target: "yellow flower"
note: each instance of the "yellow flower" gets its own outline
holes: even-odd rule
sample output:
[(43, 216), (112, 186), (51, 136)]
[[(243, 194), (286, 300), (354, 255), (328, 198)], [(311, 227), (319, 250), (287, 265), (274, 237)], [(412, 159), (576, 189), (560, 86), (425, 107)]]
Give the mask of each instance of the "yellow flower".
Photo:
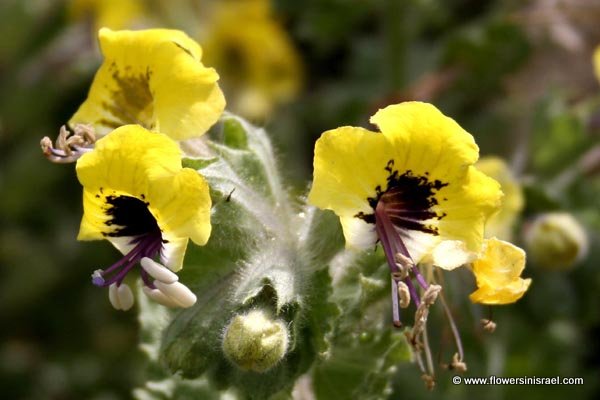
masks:
[(599, 81), (600, 79), (600, 46), (597, 46), (594, 52), (593, 57), (593, 62), (596, 76)]
[(291, 100), (298, 92), (301, 86), (302, 76), (300, 57), (283, 28), (272, 14), (269, 0), (234, 0), (214, 2), (214, 13), (211, 17), (203, 45), (207, 61), (218, 69), (222, 75), (224, 84), (232, 93), (232, 108), (250, 118), (261, 118), (269, 114), (275, 105)]
[[(485, 220), (499, 207), (501, 195), (499, 184), (473, 167), (478, 157), (478, 149), (472, 136), (430, 104), (415, 102), (407, 102), (380, 109), (370, 120), (381, 129), (381, 133), (355, 127), (344, 127), (325, 132), (315, 144), (314, 179), (308, 202), (318, 207), (332, 210), (339, 216), (347, 246), (361, 248), (373, 246), (377, 240), (382, 244), (393, 278), (394, 325), (401, 325), (397, 311), (398, 293), (403, 296), (400, 306), (407, 304), (409, 295), (419, 309), (421, 302), (426, 306), (430, 305), (439, 290), (438, 285), (428, 285), (416, 265), (422, 261), (432, 261), (439, 267), (453, 269), (469, 261), (470, 254), (479, 252), (482, 241)], [(425, 291), (420, 299), (411, 280), (411, 274)]]
[(135, 23), (145, 13), (145, 7), (142, 0), (73, 0), (69, 2), (68, 9), (70, 18), (77, 20), (90, 18), (96, 30), (103, 27), (114, 29), (118, 29), (131, 28)]
[[(498, 183), (472, 166), (478, 158), (478, 149), (472, 137), (453, 120), (445, 116), (432, 105), (418, 102), (406, 102), (379, 110), (370, 120), (382, 130), (378, 133), (355, 127), (344, 127), (325, 132), (316, 143), (314, 163), (314, 182), (309, 197), (309, 202), (321, 208), (333, 210), (340, 218), (348, 247), (365, 248), (374, 244), (378, 238), (385, 245), (385, 239), (378, 231), (385, 230), (401, 239), (413, 261), (417, 263), (444, 240), (464, 241), (467, 251), (478, 252), (483, 238), (484, 221), (499, 207), (501, 193)], [(390, 232), (387, 228), (388, 224), (394, 227)]]
[[(211, 232), (210, 217), (211, 200), (207, 183), (196, 171), (181, 166), (181, 153), (178, 145), (164, 134), (150, 132), (138, 125), (127, 125), (117, 129), (96, 143), (95, 149), (85, 154), (78, 160), (76, 168), (78, 178), (83, 187), (83, 200), (84, 212), (78, 236), (78, 240), (108, 240), (124, 254), (123, 258), (108, 269), (94, 271), (92, 283), (104, 287), (111, 287), (111, 293), (116, 297), (126, 275), (142, 260), (140, 273), (148, 293), (160, 296), (155, 290), (165, 293), (180, 305), (191, 305), (169, 292), (173, 284), (178, 287), (177, 276), (171, 272), (181, 269), (184, 256), (189, 239), (200, 246), (206, 243)], [(158, 257), (168, 269), (150, 259)]]
[(507, 242), (494, 238), (486, 240), (482, 256), (473, 263), (473, 271), (475, 275), (478, 289), (470, 295), (470, 300), (476, 303), (491, 304), (507, 304), (515, 302), (522, 297), (529, 287), (531, 283), (531, 279), (522, 279), (520, 276), (525, 266), (526, 256), (525, 252), (521, 249)]
[(524, 206), (524, 199), (521, 186), (506, 164), (501, 158), (489, 156), (483, 157), (477, 162), (476, 167), (487, 175), (495, 179), (500, 183), (504, 196), (502, 200), (502, 205), (499, 211), (488, 220), (485, 227), (485, 237), (495, 237), (509, 241), (512, 239), (514, 226)]
[(105, 59), (95, 77), (86, 100), (71, 119), (70, 124), (91, 124), (101, 136), (120, 126), (133, 123), (166, 134), (177, 141), (201, 135), (217, 121), (225, 106), (225, 100), (217, 82), (219, 77), (214, 69), (206, 67), (201, 63), (201, 47), (184, 33), (176, 30), (156, 29), (137, 31), (114, 31), (105, 28), (99, 31), (100, 46)]

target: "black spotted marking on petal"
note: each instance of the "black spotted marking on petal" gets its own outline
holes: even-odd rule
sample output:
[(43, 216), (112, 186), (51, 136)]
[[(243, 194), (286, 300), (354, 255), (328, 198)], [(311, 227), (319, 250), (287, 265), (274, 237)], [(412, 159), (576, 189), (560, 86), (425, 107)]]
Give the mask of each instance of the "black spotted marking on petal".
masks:
[[(435, 219), (440, 220), (445, 217), (447, 213), (436, 213), (431, 208), (439, 203), (434, 194), (449, 184), (438, 180), (429, 180), (429, 173), (425, 172), (423, 176), (414, 175), (410, 169), (401, 174), (394, 167), (394, 160), (389, 160), (384, 169), (388, 172), (387, 183), (385, 190), (379, 186), (375, 187), (375, 196), (366, 199), (374, 211), (379, 202), (383, 202), (386, 212), (396, 227), (407, 230), (416, 230), (436, 235), (438, 234), (437, 227), (425, 223), (424, 221)], [(360, 212), (354, 216), (361, 219), (368, 223), (375, 223), (375, 213), (367, 214)]]
[(150, 212), (148, 208), (149, 203), (132, 196), (118, 196), (112, 195), (106, 197), (105, 214), (111, 218), (104, 223), (110, 227), (115, 226), (119, 227), (107, 233), (103, 233), (104, 236), (117, 237), (124, 237), (138, 236), (150, 233), (160, 233), (160, 229), (154, 217)]
[(114, 63), (109, 68), (112, 78), (118, 87), (111, 91), (110, 98), (104, 101), (99, 106), (110, 113), (110, 117), (106, 117), (99, 120), (98, 124), (113, 129), (126, 124), (138, 124), (148, 129), (153, 129), (154, 96), (150, 88), (150, 79), (152, 75), (152, 71), (148, 68), (143, 72), (138, 75), (132, 74), (130, 65), (122, 68), (125, 73), (121, 74)]
[(174, 41), (172, 41), (173, 44), (182, 50), (186, 53), (191, 57), (195, 59), (195, 58), (191, 51), (180, 44)]

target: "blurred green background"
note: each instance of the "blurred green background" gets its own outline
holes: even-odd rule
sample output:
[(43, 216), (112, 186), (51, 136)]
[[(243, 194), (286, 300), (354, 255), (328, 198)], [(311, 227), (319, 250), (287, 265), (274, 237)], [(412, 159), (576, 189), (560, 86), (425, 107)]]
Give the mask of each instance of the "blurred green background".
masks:
[[(75, 241), (81, 214), (81, 191), (72, 165), (53, 165), (44, 158), (38, 144), (42, 136), (54, 137), (83, 100), (101, 58), (95, 42), (95, 30), (106, 23), (115, 28), (166, 27), (182, 29), (206, 47), (207, 64), (216, 63), (231, 109), (266, 127), (274, 141), (291, 192), (304, 194), (312, 174), (312, 145), (323, 131), (343, 125), (368, 126), (368, 117), (380, 107), (408, 99), (433, 102), (475, 136), (483, 154), (503, 156), (525, 187), (526, 206), (516, 230), (516, 242), (522, 244), (522, 228), (538, 213), (557, 210), (571, 212), (586, 229), (591, 246), (587, 257), (570, 270), (554, 271), (529, 261), (525, 276), (534, 278), (530, 290), (519, 303), (493, 309), (498, 326), (495, 335), (481, 335), (476, 320), (489, 310), (455, 300), (455, 316), (464, 335), (469, 369), (466, 376), (582, 376), (584, 386), (451, 386), (451, 373), (441, 372), (436, 392), (426, 392), (414, 364), (399, 365), (391, 398), (474, 398), (592, 398), (600, 393), (600, 233), (600, 85), (591, 59), (600, 40), (600, 3), (595, 0), (482, 1), (478, 0), (279, 0), (271, 2), (267, 17), (257, 17), (256, 27), (273, 26), (263, 31), (250, 25), (225, 24), (233, 35), (216, 36), (220, 7), (227, 8), (235, 1), (129, 1), (1, 0), (0, 9), (0, 221), (0, 386), (5, 399), (126, 399), (142, 379), (135, 312), (124, 313), (113, 311), (104, 292), (90, 284), (90, 272), (113, 261), (116, 252), (108, 243)], [(270, 70), (267, 79), (258, 71)]]

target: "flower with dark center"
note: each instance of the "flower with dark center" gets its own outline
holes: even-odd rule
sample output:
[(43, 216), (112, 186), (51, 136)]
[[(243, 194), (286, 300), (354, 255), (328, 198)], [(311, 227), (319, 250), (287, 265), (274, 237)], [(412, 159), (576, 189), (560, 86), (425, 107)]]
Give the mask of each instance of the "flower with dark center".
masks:
[(415, 102), (407, 102), (379, 110), (370, 120), (381, 129), (381, 133), (355, 127), (342, 127), (324, 133), (316, 143), (314, 163), (314, 182), (309, 197), (309, 202), (323, 209), (331, 209), (339, 216), (348, 247), (369, 248), (379, 241), (383, 248), (393, 278), (394, 324), (400, 325), (399, 312), (396, 299), (397, 282), (403, 281), (402, 290), (408, 289), (412, 301), (417, 308), (421, 301), (418, 290), (419, 285), (425, 291), (429, 286), (416, 264), (426, 261), (445, 269), (452, 269), (471, 261), (482, 245), (484, 224), (487, 218), (498, 209), (502, 194), (498, 183), (473, 167), (478, 157), (478, 149), (472, 136), (430, 104)]
[(400, 310), (415, 304), (414, 328), (405, 332), (429, 387), (433, 387), (434, 377), (432, 354), (429, 348), (426, 327), (429, 309), (439, 297), (447, 317), (458, 349), (453, 364), (466, 368), (460, 336), (443, 296), (442, 287), (431, 272), (427, 280), (420, 269), (432, 264), (448, 271), (475, 260), (482, 247), (485, 221), (499, 209), (502, 193), (498, 183), (472, 166), (478, 160), (478, 148), (472, 136), (430, 104), (415, 102), (407, 102), (382, 108), (370, 119), (382, 132), (375, 132), (356, 127), (343, 127), (325, 132), (315, 144), (314, 179), (308, 201), (319, 208), (332, 210), (339, 216), (347, 247), (365, 249), (379, 242), (383, 249), (391, 274), (393, 324), (401, 327)]
[(195, 303), (195, 295), (179, 281), (174, 271), (181, 269), (185, 252), (189, 239), (200, 246), (206, 243), (211, 232), (210, 217), (211, 202), (207, 183), (197, 171), (181, 167), (181, 151), (176, 143), (163, 134), (150, 132), (138, 125), (127, 125), (117, 129), (96, 142), (95, 148), (81, 156), (77, 163), (77, 176), (84, 189), (84, 212), (78, 236), (78, 240), (91, 240), (106, 239), (125, 255), (109, 268), (96, 270), (92, 275), (93, 284), (100, 287), (109, 287), (109, 300), (118, 309), (129, 309), (133, 304), (133, 294), (124, 280), (133, 270), (138, 271), (142, 279), (144, 292), (152, 298), (166, 305), (188, 307)]

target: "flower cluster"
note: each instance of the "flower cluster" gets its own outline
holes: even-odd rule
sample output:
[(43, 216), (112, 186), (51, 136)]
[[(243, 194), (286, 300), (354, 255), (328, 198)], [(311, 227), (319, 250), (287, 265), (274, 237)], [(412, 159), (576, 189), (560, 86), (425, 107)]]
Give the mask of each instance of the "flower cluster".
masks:
[[(502, 194), (500, 185), (473, 166), (479, 155), (473, 137), (431, 105), (417, 102), (406, 102), (379, 110), (370, 120), (381, 129), (381, 133), (355, 127), (344, 127), (325, 132), (316, 143), (314, 161), (314, 180), (308, 201), (320, 208), (332, 210), (339, 216), (347, 246), (355, 248), (368, 248), (379, 242), (383, 248), (391, 274), (393, 324), (401, 327), (400, 311), (415, 303), (414, 328), (407, 334), (418, 356), (423, 348), (429, 353), (424, 330), (429, 308), (441, 295), (442, 285), (434, 278), (428, 282), (421, 270), (434, 266), (448, 271), (468, 264), (475, 275), (478, 288), (471, 296), (471, 301), (487, 304), (507, 304), (515, 301), (525, 293), (531, 281), (520, 278), (525, 258), (524, 252), (509, 243), (496, 239), (484, 240), (485, 221), (500, 209)], [(458, 354), (451, 366), (465, 368), (460, 340), (456, 334)], [(433, 382), (433, 371), (424, 371), (427, 381)]]
[[(144, 294), (157, 302), (170, 307), (191, 307), (196, 301), (195, 293), (182, 283), (175, 272), (181, 270), (189, 240), (200, 246), (206, 244), (211, 233), (211, 200), (208, 183), (198, 171), (183, 167), (180, 141), (203, 135), (220, 117), (226, 105), (215, 70), (202, 65), (202, 48), (181, 31), (158, 29), (140, 31), (114, 31), (104, 28), (98, 32), (104, 60), (94, 79), (87, 98), (60, 133), (56, 143), (45, 137), (41, 144), (46, 157), (55, 162), (76, 162), (77, 176), (83, 188), (83, 213), (78, 240), (107, 240), (124, 255), (110, 267), (93, 271), (92, 284), (108, 288), (110, 304), (123, 311), (132, 307), (135, 297), (126, 279), (137, 270)], [(460, 339), (445, 299), (441, 270), (451, 271), (463, 266), (473, 272), (477, 287), (470, 297), (473, 302), (485, 304), (509, 304), (521, 298), (532, 280), (520, 278), (525, 264), (525, 253), (516, 246), (494, 237), (485, 239), (486, 222), (500, 210), (503, 195), (500, 184), (476, 167), (480, 151), (471, 135), (429, 103), (407, 102), (382, 108), (370, 119), (380, 132), (348, 126), (325, 132), (315, 145), (314, 180), (307, 202), (317, 207), (331, 210), (339, 217), (347, 247), (364, 250), (380, 243), (389, 268), (392, 293), (392, 324), (403, 327), (401, 313), (414, 305), (414, 321), (406, 333), (428, 382), (433, 384), (434, 372), (423, 365), (422, 354), (431, 356), (425, 328), (431, 307), (440, 299), (455, 334), (457, 352), (449, 366), (458, 370), (466, 369)], [(277, 315), (255, 310), (233, 318), (224, 335), (223, 350), (229, 359), (246, 370), (263, 372), (279, 364), (292, 342), (283, 319)], [(504, 213), (519, 212), (522, 201), (511, 200)], [(508, 214), (509, 226), (514, 218)]]
[(125, 279), (136, 268), (143, 282), (143, 290), (150, 298), (169, 306), (189, 307), (196, 302), (195, 294), (179, 281), (175, 272), (181, 269), (188, 241), (201, 245), (207, 242), (211, 230), (210, 217), (211, 201), (207, 182), (196, 170), (181, 167), (182, 152), (176, 141), (202, 135), (220, 117), (225, 105), (224, 97), (217, 83), (218, 76), (215, 70), (202, 65), (200, 46), (181, 31), (158, 29), (139, 31), (114, 31), (104, 28), (98, 32), (104, 60), (95, 77), (87, 98), (70, 120), (67, 128), (63, 126), (55, 147), (49, 137), (42, 140), (43, 151), (50, 160), (57, 162), (77, 162), (76, 169), (78, 178), (83, 187), (83, 213), (78, 240), (107, 240), (123, 254), (123, 258), (107, 268), (94, 271), (92, 281), (94, 285), (109, 288), (109, 300), (116, 309), (127, 310), (133, 305), (134, 296)]

